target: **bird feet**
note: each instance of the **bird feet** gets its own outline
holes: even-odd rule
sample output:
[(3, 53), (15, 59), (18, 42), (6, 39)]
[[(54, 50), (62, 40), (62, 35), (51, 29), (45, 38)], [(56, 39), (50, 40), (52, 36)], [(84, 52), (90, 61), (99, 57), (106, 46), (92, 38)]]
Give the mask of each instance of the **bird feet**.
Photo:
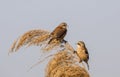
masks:
[(61, 42), (66, 44), (68, 41), (64, 40)]

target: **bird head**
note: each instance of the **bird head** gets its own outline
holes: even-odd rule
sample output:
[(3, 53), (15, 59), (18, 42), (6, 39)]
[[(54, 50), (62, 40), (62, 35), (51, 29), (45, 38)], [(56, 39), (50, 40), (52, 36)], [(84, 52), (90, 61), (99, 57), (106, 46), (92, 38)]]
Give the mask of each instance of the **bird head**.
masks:
[(79, 41), (77, 44), (77, 46), (80, 46), (78, 47), (83, 46), (81, 47), (85, 46), (85, 43), (83, 41)]
[(64, 22), (59, 25), (63, 28), (67, 28), (67, 24)]

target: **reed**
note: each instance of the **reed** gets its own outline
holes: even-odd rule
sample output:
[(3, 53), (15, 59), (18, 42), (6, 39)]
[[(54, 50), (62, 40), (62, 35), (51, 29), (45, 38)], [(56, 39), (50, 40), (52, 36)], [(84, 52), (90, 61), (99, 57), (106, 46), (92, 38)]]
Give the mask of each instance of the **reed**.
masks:
[(69, 52), (65, 50), (64, 50), (62, 51), (61, 51), (55, 54), (53, 58), (52, 57), (50, 61), (49, 61), (45, 71), (46, 72), (46, 76), (44, 77), (89, 77), (89, 73), (85, 70), (87, 69), (85, 69), (79, 65), (78, 61), (79, 61), (77, 56), (71, 52)]
[(26, 46), (28, 47), (33, 45), (38, 46), (40, 46), (43, 51), (49, 51), (55, 48), (55, 49), (59, 46), (60, 46), (61, 43), (59, 41), (55, 40), (53, 40), (49, 45), (48, 42), (52, 37), (50, 36), (50, 32), (45, 30), (37, 29), (38, 30), (34, 29), (36, 30), (31, 30), (25, 33), (16, 40), (14, 41), (10, 49), (9, 53), (15, 52), (19, 50), (21, 47)]

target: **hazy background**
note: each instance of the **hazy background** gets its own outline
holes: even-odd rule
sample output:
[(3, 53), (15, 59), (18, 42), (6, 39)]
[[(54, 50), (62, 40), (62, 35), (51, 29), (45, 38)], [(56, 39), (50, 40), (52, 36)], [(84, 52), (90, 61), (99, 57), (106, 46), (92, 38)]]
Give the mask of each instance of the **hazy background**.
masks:
[(56, 26), (62, 22), (66, 22), (69, 25), (68, 30), (67, 36), (64, 38), (67, 40), (72, 44), (74, 48), (76, 48), (75, 43), (80, 40), (86, 41), (85, 42), (90, 54), (90, 61), (89, 59), (90, 68), (89, 72), (91, 76), (92, 77), (119, 77), (120, 75), (120, 44), (120, 1), (118, 0), (58, 0), (6, 0), (0, 0), (0, 77), (44, 77), (44, 68), (46, 65), (44, 64), (48, 63), (46, 61), (32, 69), (31, 71), (27, 72), (27, 71), (30, 67), (32, 65), (38, 61), (40, 55), (40, 51), (39, 47), (32, 47), (26, 48), (24, 47), (19, 50), (18, 53), (14, 53), (10, 56), (8, 56), (8, 52), (10, 47), (14, 40), (27, 31), (31, 30), (32, 29), (46, 29), (52, 31)]

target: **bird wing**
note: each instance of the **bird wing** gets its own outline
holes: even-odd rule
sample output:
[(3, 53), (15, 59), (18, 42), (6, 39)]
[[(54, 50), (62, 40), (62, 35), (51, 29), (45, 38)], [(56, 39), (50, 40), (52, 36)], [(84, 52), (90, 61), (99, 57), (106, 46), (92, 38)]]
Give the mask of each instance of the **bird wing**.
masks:
[(51, 33), (54, 37), (58, 38), (62, 38), (62, 40), (65, 36), (67, 32), (67, 29), (62, 28), (59, 26)]
[(89, 54), (87, 48), (85, 50), (86, 55), (87, 53), (87, 57), (89, 60)]

